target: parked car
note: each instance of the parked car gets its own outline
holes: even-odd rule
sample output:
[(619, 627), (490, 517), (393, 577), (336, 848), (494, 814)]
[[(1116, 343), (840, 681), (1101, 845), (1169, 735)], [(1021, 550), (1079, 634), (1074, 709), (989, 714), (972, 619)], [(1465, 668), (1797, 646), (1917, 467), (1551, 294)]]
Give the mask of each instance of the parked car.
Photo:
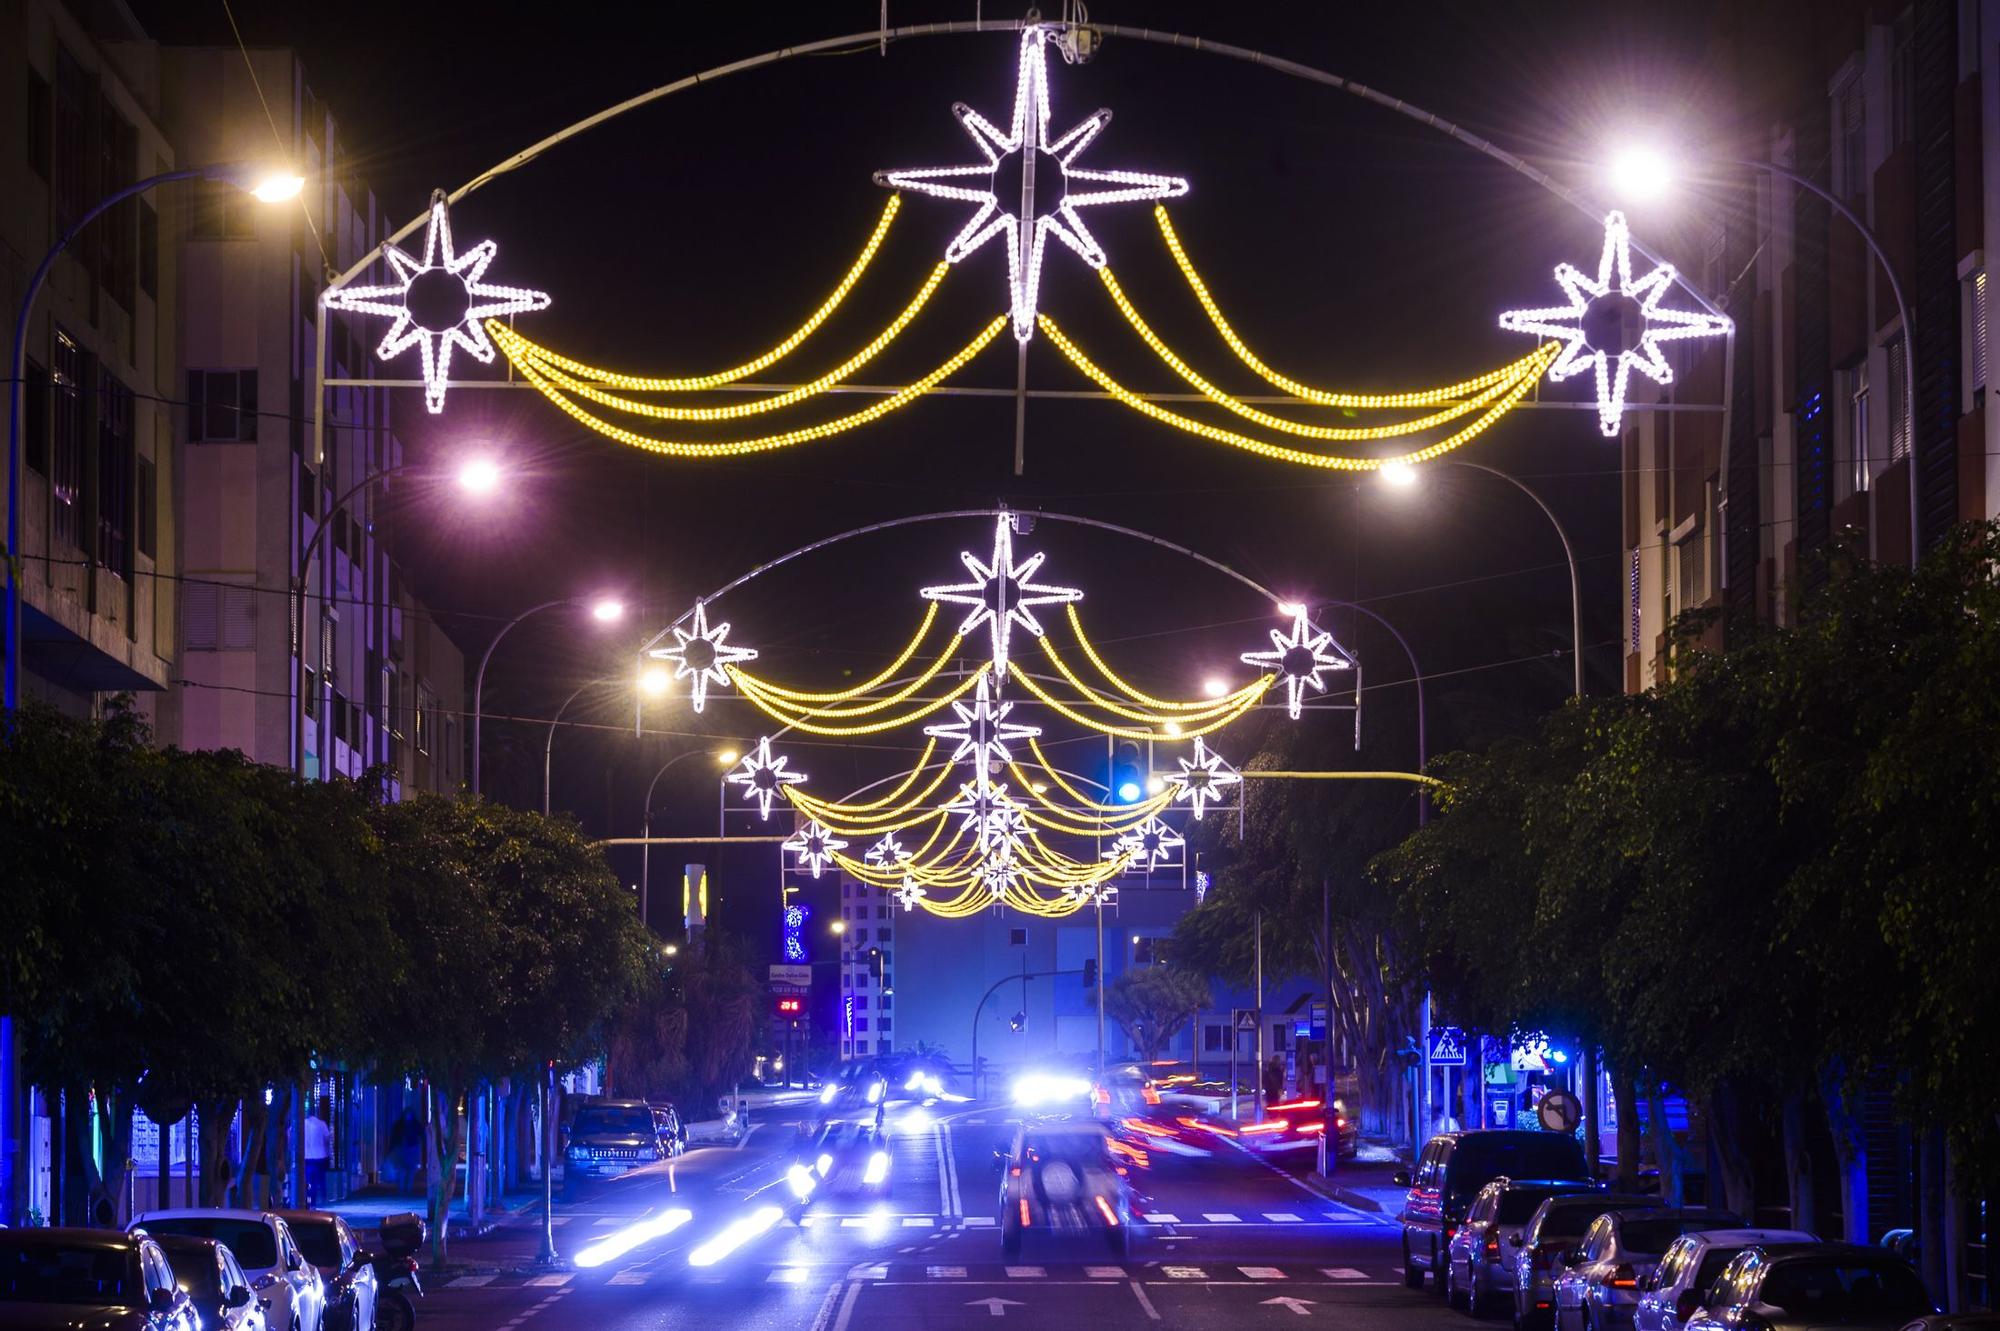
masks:
[(1592, 1180), (1579, 1143), (1571, 1136), (1549, 1132), (1514, 1130), (1452, 1132), (1433, 1137), (1424, 1147), (1413, 1171), (1398, 1171), (1392, 1181), (1408, 1189), (1401, 1220), (1404, 1281), (1409, 1288), (1421, 1288), (1426, 1271), (1432, 1274), (1442, 1294), (1443, 1255), (1476, 1195), (1487, 1183), (1500, 1176), (1585, 1182)]
[(1805, 1231), (1776, 1229), (1714, 1229), (1682, 1234), (1668, 1249), (1650, 1276), (1641, 1282), (1640, 1293), (1633, 1315), (1634, 1331), (1682, 1331), (1693, 1315), (1705, 1306), (1722, 1270), (1736, 1254), (1751, 1245), (1814, 1243), (1817, 1237)]
[(319, 1270), (326, 1289), (324, 1325), (328, 1331), (374, 1331), (379, 1297), (377, 1277), (368, 1253), (364, 1253), (344, 1218), (329, 1212), (304, 1210), (277, 1212), (288, 1225), (305, 1257)]
[(583, 1101), (570, 1125), (565, 1146), (563, 1196), (573, 1200), (585, 1178), (613, 1178), (665, 1158), (655, 1125), (652, 1107), (642, 1100), (596, 1098)]
[(1988, 1312), (1947, 1314), (1936, 1314), (1917, 1319), (1910, 1323), (1900, 1331), (1995, 1331), (2000, 1328), (2000, 1311)]
[(1443, 1273), (1447, 1302), (1480, 1317), (1500, 1303), (1503, 1295), (1511, 1297), (1516, 1277), (1516, 1262), (1523, 1236), (1521, 1229), (1540, 1205), (1551, 1197), (1601, 1193), (1595, 1183), (1575, 1180), (1518, 1180), (1500, 1176), (1484, 1186), (1469, 1207), (1466, 1219), (1448, 1245)]
[(1122, 1257), (1129, 1251), (1133, 1212), (1130, 1188), (1112, 1153), (1106, 1127), (1091, 1119), (1048, 1119), (1022, 1123), (1009, 1145), (995, 1153), (1001, 1172), (998, 1205), (1003, 1255), (1018, 1255), (1028, 1234), (1092, 1234), (1100, 1236), (1113, 1252)]
[(1738, 1253), (1722, 1270), (1708, 1305), (1687, 1322), (1688, 1331), (1800, 1331), (1837, 1326), (1858, 1331), (1893, 1331), (1937, 1311), (1921, 1279), (1905, 1260), (1886, 1249), (1843, 1243), (1818, 1243), (1807, 1245), (1753, 1245)]
[(1640, 1194), (1603, 1194), (1554, 1197), (1543, 1203), (1522, 1229), (1516, 1248), (1516, 1272), (1514, 1286), (1514, 1324), (1517, 1331), (1541, 1331), (1554, 1323), (1554, 1283), (1565, 1266), (1564, 1258), (1573, 1252), (1592, 1222), (1603, 1214), (1620, 1211), (1656, 1209), (1660, 1199)]
[(147, 1236), (80, 1228), (0, 1229), (0, 1327), (43, 1328), (87, 1327), (92, 1331), (202, 1331), (193, 1301), (179, 1288), (170, 1264), (157, 1242)]
[(1630, 1331), (1641, 1282), (1651, 1274), (1670, 1245), (1684, 1234), (1700, 1230), (1742, 1225), (1741, 1219), (1729, 1213), (1705, 1208), (1661, 1208), (1610, 1212), (1597, 1217), (1555, 1281), (1555, 1331)]
[(152, 1236), (168, 1259), (179, 1288), (188, 1295), (203, 1331), (267, 1331), (266, 1301), (257, 1297), (249, 1287), (249, 1280), (227, 1245), (211, 1239), (182, 1235)]
[(285, 1220), (275, 1213), (250, 1209), (187, 1209), (150, 1211), (133, 1219), (127, 1230), (145, 1230), (148, 1235), (187, 1235), (212, 1239), (227, 1245), (250, 1280), (251, 1291), (271, 1302), (266, 1316), (272, 1331), (322, 1331), (326, 1297), (324, 1283), (318, 1269), (306, 1260)]
[(669, 1158), (684, 1154), (687, 1148), (687, 1130), (678, 1113), (676, 1107), (670, 1104), (654, 1103), (651, 1107), (657, 1137), (663, 1154)]

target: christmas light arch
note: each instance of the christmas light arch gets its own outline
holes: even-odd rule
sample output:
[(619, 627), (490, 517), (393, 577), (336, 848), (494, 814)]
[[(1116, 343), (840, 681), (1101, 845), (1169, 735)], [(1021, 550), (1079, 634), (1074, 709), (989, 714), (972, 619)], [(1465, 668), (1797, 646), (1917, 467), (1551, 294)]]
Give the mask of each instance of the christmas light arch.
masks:
[[(710, 687), (699, 708), (726, 697), (775, 725), (722, 781), (737, 811), (764, 821), (789, 809), (797, 825), (782, 846), (793, 867), (816, 878), (833, 869), (893, 896), (906, 908), (954, 918), (997, 906), (1053, 918), (1114, 898), (1120, 878), (1185, 867), (1182, 816), (1198, 820), (1228, 798), (1241, 779), (1210, 739), (1260, 705), (1281, 705), (1296, 719), (1310, 700), (1359, 713), (1359, 662), (1299, 608), (1218, 561), (1129, 527), (1067, 514), (1023, 514), (1002, 508), (927, 514), (857, 528), (774, 559), (703, 598), (643, 648), (641, 660), (716, 661), (721, 655), (690, 651), (706, 640), (719, 647), (729, 630), (715, 613), (720, 600), (756, 577), (844, 540), (917, 523), (972, 519), (988, 522), (991, 541), (960, 556), (973, 581), (911, 588), (922, 611), (914, 631), (879, 672), (839, 689), (810, 689), (753, 670), (754, 653), (721, 664), (727, 683)], [(1036, 521), (1073, 524), (1137, 538), (1225, 573), (1280, 611), (1286, 627), (1239, 653), (1247, 677), (1211, 697), (1175, 699), (1147, 692), (1125, 678), (1087, 631), (1084, 589), (1057, 581), (1023, 541)], [(781, 751), (786, 734), (865, 741), (901, 732), (923, 737), (912, 762), (875, 784), (872, 797), (829, 798)], [(1064, 767), (1043, 742), (1051, 723), (1073, 728), (1076, 737), (1145, 743), (1158, 785), (1123, 797)]]

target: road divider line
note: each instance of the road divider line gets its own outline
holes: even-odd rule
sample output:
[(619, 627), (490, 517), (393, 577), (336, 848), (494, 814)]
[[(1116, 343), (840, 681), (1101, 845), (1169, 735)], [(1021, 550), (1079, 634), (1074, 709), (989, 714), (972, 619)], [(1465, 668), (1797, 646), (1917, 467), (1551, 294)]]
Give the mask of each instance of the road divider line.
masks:
[(1162, 1320), (1161, 1315), (1152, 1302), (1142, 1286), (1137, 1280), (1130, 1281), (1130, 1287), (1135, 1297), (1148, 1319), (1155, 1321)]
[(861, 1286), (858, 1282), (849, 1282), (831, 1331), (847, 1331)]

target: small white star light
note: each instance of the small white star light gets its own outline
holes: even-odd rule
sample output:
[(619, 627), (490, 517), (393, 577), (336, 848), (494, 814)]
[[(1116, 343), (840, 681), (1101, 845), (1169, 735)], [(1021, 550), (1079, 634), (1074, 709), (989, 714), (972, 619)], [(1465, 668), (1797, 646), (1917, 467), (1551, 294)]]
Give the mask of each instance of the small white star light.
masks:
[(926, 736), (959, 741), (949, 760), (955, 762), (969, 755), (976, 769), (987, 770), (995, 763), (1010, 762), (1012, 756), (1006, 745), (1007, 740), (1038, 736), (1042, 731), (1036, 726), (1008, 722), (1005, 718), (1013, 707), (1012, 703), (994, 703), (991, 694), (991, 677), (983, 674), (979, 679), (974, 704), (970, 707), (955, 700), (951, 705), (959, 720), (955, 722), (924, 727)]
[(990, 625), (991, 651), (995, 677), (1006, 678), (1011, 630), (1016, 624), (1039, 638), (1044, 631), (1031, 610), (1035, 606), (1080, 601), (1084, 595), (1080, 589), (1031, 582), (1046, 556), (1040, 551), (1017, 563), (1012, 550), (1011, 515), (1001, 514), (997, 521), (991, 562), (986, 562), (967, 550), (959, 556), (974, 578), (972, 582), (921, 588), (922, 599), (973, 607), (956, 630), (963, 637), (983, 624)]
[(1122, 835), (1104, 855), (1107, 860), (1129, 855), (1131, 868), (1142, 868), (1149, 871), (1171, 858), (1173, 852), (1185, 845), (1184, 839), (1163, 821), (1155, 817)]
[(894, 890), (894, 895), (901, 904), (905, 912), (909, 912), (928, 895), (913, 879), (906, 878), (902, 886)]
[(1020, 880), (1020, 870), (1011, 858), (1003, 856), (989, 859), (983, 864), (979, 872), (980, 880), (996, 903), (1004, 899), (1010, 888), (1017, 886)]
[(773, 802), (781, 793), (784, 786), (805, 781), (806, 773), (788, 771), (788, 757), (772, 754), (769, 737), (761, 737), (755, 752), (744, 757), (739, 770), (730, 773), (725, 779), (729, 783), (743, 786), (749, 797), (758, 802), (760, 818), (768, 820)]
[(726, 687), (730, 682), (726, 667), (735, 662), (757, 659), (757, 650), (727, 645), (726, 640), (731, 627), (727, 622), (711, 627), (707, 621), (705, 603), (697, 601), (693, 611), (691, 629), (685, 629), (678, 623), (670, 628), (676, 642), (672, 646), (651, 651), (650, 656), (671, 661), (675, 668), (674, 680), (692, 677), (691, 698), (694, 710), (698, 713), (704, 709), (707, 687), (711, 682)]
[(782, 844), (781, 848), (793, 854), (816, 880), (826, 867), (833, 862), (834, 853), (847, 846), (847, 842), (837, 837), (827, 828), (815, 820), (808, 822), (806, 826)]
[(441, 413), (448, 385), (451, 351), (456, 344), (482, 363), (493, 363), (496, 354), (481, 322), (487, 318), (547, 308), (551, 300), (545, 292), (483, 282), (482, 278), (498, 252), (490, 238), (459, 254), (454, 251), (444, 192), (433, 193), (421, 259), (389, 243), (382, 250), (396, 280), (386, 284), (342, 287), (326, 292), (321, 301), (326, 309), (390, 316), (394, 321), (375, 354), (385, 362), (413, 346), (419, 349), (428, 411)]
[(911, 853), (902, 846), (893, 833), (886, 833), (865, 854), (865, 860), (872, 865), (885, 866), (899, 864), (911, 858)]
[(1244, 662), (1279, 675), (1286, 685), (1290, 718), (1297, 719), (1301, 714), (1303, 696), (1308, 686), (1315, 692), (1325, 692), (1326, 684), (1322, 676), (1324, 671), (1352, 669), (1352, 662), (1333, 647), (1332, 635), (1311, 625), (1303, 608), (1297, 608), (1289, 635), (1270, 629), (1271, 650), (1243, 654), (1240, 659)]
[(1202, 818), (1207, 802), (1219, 798), (1223, 787), (1240, 783), (1242, 777), (1227, 765), (1220, 755), (1208, 750), (1203, 739), (1196, 737), (1192, 759), (1182, 758), (1176, 760), (1181, 768), (1179, 776), (1173, 779), (1173, 799), (1191, 803), (1191, 816), (1197, 820)]
[[(1676, 278), (1673, 266), (1662, 263), (1636, 282), (1632, 276), (1630, 233), (1624, 214), (1614, 211), (1606, 217), (1604, 244), (1595, 280), (1568, 263), (1558, 264), (1553, 275), (1568, 299), (1567, 305), (1505, 312), (1498, 317), (1502, 329), (1565, 340), (1565, 348), (1546, 374), (1554, 383), (1594, 368), (1600, 428), (1605, 437), (1615, 437), (1619, 430), (1634, 369), (1661, 385), (1670, 383), (1674, 375), (1660, 348), (1663, 342), (1727, 334), (1734, 326), (1728, 318), (1708, 313), (1663, 309), (1659, 303)], [(1637, 341), (1629, 341), (1626, 330), (1636, 319)]]
[(1028, 831), (1025, 818), (1020, 807), (1007, 792), (1005, 785), (988, 783), (983, 778), (978, 781), (962, 785), (958, 795), (941, 807), (942, 812), (962, 814), (961, 835), (968, 830), (974, 834), (976, 847), (981, 853), (1008, 858), (1024, 844)]
[[(970, 165), (878, 172), (880, 185), (976, 204), (974, 214), (946, 249), (945, 261), (955, 265), (995, 236), (1004, 236), (1008, 251), (1010, 302), (1015, 337), (1024, 343), (1033, 335), (1041, 265), (1047, 238), (1053, 235), (1095, 269), (1105, 266), (1106, 257), (1077, 210), (1087, 207), (1181, 196), (1189, 190), (1185, 178), (1125, 170), (1090, 170), (1073, 165), (1111, 119), (1110, 111), (1099, 109), (1063, 135), (1051, 138), (1045, 46), (1061, 34), (1058, 27), (1041, 25), (1023, 28), (1019, 49), (1015, 98), (1009, 129), (1005, 132), (962, 103), (952, 109), (984, 160)], [(1022, 206), (1032, 201), (1033, 218), (1023, 218)]]

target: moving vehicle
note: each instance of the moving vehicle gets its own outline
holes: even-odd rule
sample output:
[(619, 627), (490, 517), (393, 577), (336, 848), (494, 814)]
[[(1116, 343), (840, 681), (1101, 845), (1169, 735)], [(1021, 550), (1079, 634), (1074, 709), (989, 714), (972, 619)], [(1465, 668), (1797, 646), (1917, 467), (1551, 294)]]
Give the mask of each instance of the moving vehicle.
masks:
[(179, 1288), (188, 1295), (203, 1331), (268, 1331), (264, 1300), (257, 1298), (249, 1288), (249, 1280), (227, 1246), (212, 1239), (181, 1235), (152, 1236), (168, 1259)]
[(327, 1212), (301, 1210), (276, 1212), (286, 1222), (305, 1257), (319, 1270), (327, 1292), (324, 1325), (328, 1331), (374, 1331), (380, 1292), (374, 1270), (343, 1217)]
[(602, 1179), (617, 1177), (666, 1158), (656, 1128), (652, 1107), (642, 1100), (590, 1098), (581, 1103), (569, 1127), (564, 1155), (563, 1197), (573, 1201), (586, 1178)]
[(1735, 1255), (1750, 1245), (1806, 1243), (1817, 1242), (1816, 1236), (1796, 1229), (1710, 1229), (1683, 1234), (1670, 1246), (1651, 1275), (1641, 1282), (1640, 1293), (1633, 1315), (1634, 1331), (1681, 1331), (1692, 1316), (1708, 1303), (1708, 1298), (1722, 1270)]
[(1914, 1319), (1927, 1317), (1937, 1311), (1920, 1278), (1906, 1261), (1886, 1249), (1843, 1243), (1818, 1243), (1806, 1245), (1751, 1245), (1732, 1258), (1719, 1276), (1709, 1304), (1686, 1323), (1689, 1331), (1804, 1331), (1835, 1326), (1862, 1331), (1896, 1331)]
[(1450, 1132), (1433, 1137), (1424, 1147), (1413, 1171), (1397, 1171), (1392, 1181), (1409, 1189), (1401, 1216), (1404, 1281), (1408, 1288), (1421, 1288), (1426, 1271), (1432, 1274), (1442, 1294), (1443, 1256), (1478, 1191), (1497, 1177), (1591, 1182), (1580, 1144), (1571, 1136), (1548, 1132), (1516, 1130)]
[(144, 1229), (149, 1236), (187, 1235), (212, 1239), (227, 1245), (250, 1280), (252, 1292), (271, 1302), (266, 1317), (272, 1331), (323, 1331), (326, 1296), (324, 1282), (317, 1268), (306, 1260), (285, 1220), (273, 1212), (246, 1209), (205, 1209), (185, 1208), (145, 1212), (129, 1223), (128, 1232)]
[(865, 1122), (835, 1121), (826, 1123), (803, 1147), (799, 1163), (812, 1173), (816, 1193), (873, 1196), (885, 1195), (888, 1191), (892, 1158), (889, 1141), (881, 1130)]
[(1585, 1231), (1598, 1216), (1611, 1212), (1655, 1209), (1660, 1205), (1657, 1197), (1629, 1194), (1558, 1195), (1541, 1204), (1523, 1229), (1517, 1245), (1514, 1309), (1515, 1331), (1538, 1331), (1553, 1324), (1554, 1284)]
[(1705, 1229), (1742, 1225), (1741, 1219), (1727, 1212), (1702, 1208), (1656, 1208), (1603, 1213), (1594, 1220), (1554, 1283), (1555, 1331), (1629, 1331), (1642, 1282), (1649, 1278), (1668, 1248), (1682, 1235)]
[(45, 1328), (87, 1327), (92, 1331), (202, 1331), (193, 1300), (178, 1285), (170, 1263), (158, 1243), (148, 1236), (81, 1228), (0, 1229), (0, 1327)]
[(1133, 1216), (1130, 1189), (1122, 1169), (1116, 1164), (1105, 1126), (1092, 1119), (1036, 1120), (1020, 1125), (1009, 1145), (995, 1152), (1001, 1171), (998, 1205), (1003, 1255), (1018, 1255), (1028, 1234), (1047, 1235), (1067, 1234), (1095, 1236), (1121, 1257), (1129, 1251)]
[(684, 1154), (687, 1148), (687, 1131), (674, 1105), (655, 1103), (651, 1105), (656, 1133), (663, 1155), (670, 1158)]
[(1502, 1177), (1489, 1182), (1475, 1197), (1461, 1226), (1448, 1245), (1443, 1274), (1447, 1302), (1480, 1317), (1514, 1291), (1516, 1264), (1524, 1237), (1521, 1229), (1543, 1202), (1554, 1196), (1600, 1195), (1594, 1183), (1571, 1180), (1518, 1180)]

